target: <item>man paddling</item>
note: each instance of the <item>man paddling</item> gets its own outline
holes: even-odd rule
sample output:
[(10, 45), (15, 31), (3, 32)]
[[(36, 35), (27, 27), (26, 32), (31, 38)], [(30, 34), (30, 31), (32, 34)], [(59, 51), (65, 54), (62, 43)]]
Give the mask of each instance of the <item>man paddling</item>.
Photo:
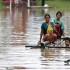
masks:
[(41, 28), (40, 39), (39, 43), (41, 43), (42, 40), (44, 42), (47, 41), (50, 43), (51, 43), (57, 40), (57, 36), (54, 32), (54, 27), (50, 21), (50, 17), (51, 18), (49, 14), (45, 14), (44, 18), (45, 20), (46, 21), (42, 23)]

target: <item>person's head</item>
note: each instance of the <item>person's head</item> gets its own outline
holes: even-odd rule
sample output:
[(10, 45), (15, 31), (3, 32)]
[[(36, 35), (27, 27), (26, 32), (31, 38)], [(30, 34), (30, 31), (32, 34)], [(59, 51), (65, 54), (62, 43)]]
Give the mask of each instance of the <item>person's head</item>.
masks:
[(62, 12), (60, 11), (59, 10), (56, 14), (56, 18), (59, 19), (62, 17)]
[(70, 46), (70, 38), (66, 37), (65, 40), (65, 44), (66, 46)]
[(47, 15), (46, 13), (44, 17), (46, 22), (49, 23), (50, 19), (50, 14), (47, 13)]

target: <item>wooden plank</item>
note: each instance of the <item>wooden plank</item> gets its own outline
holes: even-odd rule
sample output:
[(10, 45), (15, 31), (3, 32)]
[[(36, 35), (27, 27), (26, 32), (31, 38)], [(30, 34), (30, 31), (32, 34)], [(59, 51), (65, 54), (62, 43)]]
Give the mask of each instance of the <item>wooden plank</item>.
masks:
[[(28, 47), (37, 48), (41, 48), (42, 47), (43, 48), (45, 46), (40, 46), (34, 45), (36, 46), (30, 45), (28, 45), (24, 47)], [(45, 48), (70, 48), (70, 47), (62, 47), (56, 46), (58, 47), (52, 46), (48, 46)]]
[(33, 45), (35, 46), (31, 45), (27, 45), (24, 47), (29, 47), (36, 48), (40, 48), (42, 46)]
[(50, 48), (70, 48), (70, 47), (60, 47), (56, 46), (58, 47), (47, 47)]

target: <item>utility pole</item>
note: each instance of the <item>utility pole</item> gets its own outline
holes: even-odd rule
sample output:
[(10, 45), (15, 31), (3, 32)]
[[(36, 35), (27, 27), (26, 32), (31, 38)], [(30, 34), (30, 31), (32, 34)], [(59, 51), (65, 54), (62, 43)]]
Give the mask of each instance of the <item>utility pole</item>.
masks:
[(10, 15), (12, 11), (12, 0), (10, 0)]
[(28, 0), (28, 7), (30, 7), (30, 0)]

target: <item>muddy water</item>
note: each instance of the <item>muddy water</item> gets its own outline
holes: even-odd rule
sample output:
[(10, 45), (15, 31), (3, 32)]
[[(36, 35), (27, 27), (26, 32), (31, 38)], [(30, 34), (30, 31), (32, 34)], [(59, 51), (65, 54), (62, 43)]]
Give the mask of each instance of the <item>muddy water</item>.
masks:
[[(69, 63), (67, 66), (64, 62), (65, 60), (70, 59), (70, 50), (68, 49), (46, 49), (48, 48), (41, 50), (42, 49), (37, 49), (25, 48), (25, 45), (33, 45), (37, 44), (38, 40), (39, 40), (40, 28), (41, 25), (43, 21), (43, 15), (42, 17), (43, 13), (42, 10), (37, 10), (33, 9), (31, 10), (27, 10), (25, 7), (24, 9), (22, 8), (18, 9), (16, 8), (12, 10), (12, 14), (10, 14), (9, 9), (5, 9), (1, 11), (0, 12), (0, 70), (60, 70), (58, 69), (63, 70), (70, 70), (70, 68)], [(69, 18), (67, 20), (67, 15), (69, 16), (69, 14), (67, 13), (65, 13), (64, 17), (61, 19), (66, 20), (64, 25), (68, 25), (66, 27), (66, 31), (68, 30), (69, 33)], [(49, 10), (50, 14), (55, 14), (55, 12), (54, 11), (50, 11)], [(53, 15), (52, 16), (53, 18)]]

